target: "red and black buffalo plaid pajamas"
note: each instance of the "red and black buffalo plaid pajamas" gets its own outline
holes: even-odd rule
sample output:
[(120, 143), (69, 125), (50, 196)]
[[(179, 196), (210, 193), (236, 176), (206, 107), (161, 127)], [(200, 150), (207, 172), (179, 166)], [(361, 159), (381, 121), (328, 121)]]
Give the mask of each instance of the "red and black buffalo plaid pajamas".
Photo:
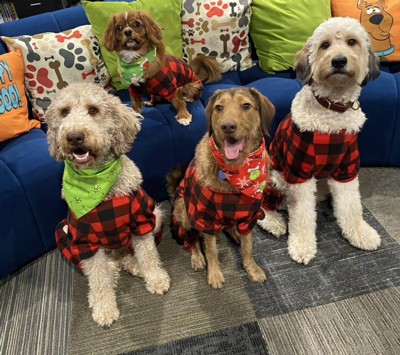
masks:
[(215, 190), (211, 188), (201, 186), (198, 181), (195, 160), (193, 160), (186, 171), (185, 177), (181, 182), (177, 190), (177, 196), (184, 199), (185, 204), (192, 229), (188, 231), (179, 226), (176, 220), (173, 220), (175, 230), (178, 230), (178, 236), (183, 242), (184, 248), (191, 251), (199, 240), (200, 233), (204, 233), (217, 236), (223, 228), (230, 228), (237, 225), (237, 229), (240, 234), (245, 235), (249, 234), (254, 227), (258, 219), (264, 218), (264, 214), (261, 209), (262, 199), (256, 199), (248, 196), (240, 192), (223, 192)]
[[(271, 164), (271, 168), (282, 172), (285, 179), (289, 184), (295, 184), (302, 183), (312, 178), (320, 179), (329, 177), (341, 182), (349, 182), (356, 178), (358, 174), (360, 163), (357, 134), (349, 134), (344, 131), (337, 133), (331, 134), (312, 131), (300, 131), (290, 115), (280, 123), (274, 138), (269, 146), (269, 151)], [(276, 191), (271, 191), (268, 192), (275, 194), (275, 202), (269, 204), (269, 209), (275, 209), (281, 201), (276, 198)]]
[[(149, 197), (143, 189), (140, 188), (129, 196), (115, 197), (103, 202), (94, 209), (82, 217), (78, 219), (70, 209), (67, 218), (60, 222), (56, 228), (56, 240), (58, 248), (66, 258), (77, 266), (81, 268), (81, 261), (94, 256), (100, 247), (107, 249), (118, 249), (122, 247), (127, 247), (134, 253), (130, 240), (131, 234), (138, 236), (144, 236), (154, 230), (155, 224), (155, 216), (153, 212), (155, 207), (153, 200)], [(157, 245), (161, 240), (162, 236), (162, 227), (159, 232), (154, 237)], [(64, 230), (64, 226), (68, 226), (68, 234)]]
[[(169, 101), (175, 97), (177, 93), (177, 89), (191, 82), (203, 85), (195, 73), (183, 59), (176, 57), (167, 55), (167, 59), (163, 68), (151, 78), (147, 79), (144, 83), (140, 83), (140, 85), (130, 85), (129, 90), (131, 97), (140, 97), (145, 93), (159, 96)], [(194, 99), (199, 99), (201, 92), (199, 91), (197, 95), (195, 95)]]

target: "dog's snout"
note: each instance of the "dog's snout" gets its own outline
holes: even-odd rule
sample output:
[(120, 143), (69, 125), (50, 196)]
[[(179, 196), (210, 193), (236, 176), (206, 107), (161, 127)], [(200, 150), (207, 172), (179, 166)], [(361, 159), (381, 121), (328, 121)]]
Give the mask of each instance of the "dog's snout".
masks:
[(237, 128), (237, 126), (236, 122), (231, 121), (227, 121), (223, 123), (222, 122), (221, 127), (222, 131), (227, 134), (230, 134), (235, 132)]
[(337, 56), (332, 59), (332, 66), (335, 68), (339, 69), (345, 67), (347, 63), (347, 58), (344, 56)]
[(382, 14), (376, 14), (372, 16), (371, 16), (369, 20), (369, 22), (375, 25), (379, 25), (382, 21), (384, 17)]
[(124, 31), (124, 33), (126, 37), (131, 37), (132, 35), (132, 30), (128, 29)]
[(72, 146), (79, 146), (83, 144), (85, 136), (84, 135), (82, 132), (71, 132), (67, 134), (67, 142)]

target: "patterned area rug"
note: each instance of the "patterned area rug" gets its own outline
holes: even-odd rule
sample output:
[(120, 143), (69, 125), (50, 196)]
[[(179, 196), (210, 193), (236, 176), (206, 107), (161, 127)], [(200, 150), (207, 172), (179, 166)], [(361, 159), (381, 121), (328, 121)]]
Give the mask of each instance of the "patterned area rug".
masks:
[[(255, 258), (267, 273), (268, 279), (263, 285), (250, 283), (241, 264), (239, 247), (221, 235), (218, 240), (219, 256), (226, 282), (222, 290), (214, 290), (207, 285), (205, 271), (195, 272), (190, 268), (190, 255), (166, 233), (158, 249), (171, 278), (171, 290), (164, 296), (148, 294), (143, 281), (122, 271), (117, 288), (117, 299), (121, 313), (119, 320), (109, 328), (103, 329), (95, 324), (88, 307), (86, 278), (78, 271), (71, 269), (58, 252), (52, 252), (25, 269), (0, 283), (0, 354), (187, 354), (335, 354), (377, 354), (394, 355), (400, 353), (400, 225), (398, 217), (400, 169), (363, 169), (360, 177), (365, 219), (382, 235), (382, 246), (372, 253), (353, 248), (342, 236), (327, 202), (318, 205), (318, 254), (307, 266), (298, 264), (290, 259), (287, 253), (287, 236), (277, 239), (257, 228), (255, 232)], [(162, 207), (169, 209), (166, 203)]]

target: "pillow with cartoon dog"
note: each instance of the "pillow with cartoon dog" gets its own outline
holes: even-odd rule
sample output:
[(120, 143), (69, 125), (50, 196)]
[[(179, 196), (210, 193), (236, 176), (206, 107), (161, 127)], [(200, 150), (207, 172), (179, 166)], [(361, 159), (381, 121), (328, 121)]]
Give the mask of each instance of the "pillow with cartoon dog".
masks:
[(350, 17), (357, 19), (366, 30), (370, 37), (372, 47), (376, 55), (384, 62), (400, 61), (400, 0), (356, 0), (352, 1), (344, 0), (332, 0), (332, 12), (333, 16)]

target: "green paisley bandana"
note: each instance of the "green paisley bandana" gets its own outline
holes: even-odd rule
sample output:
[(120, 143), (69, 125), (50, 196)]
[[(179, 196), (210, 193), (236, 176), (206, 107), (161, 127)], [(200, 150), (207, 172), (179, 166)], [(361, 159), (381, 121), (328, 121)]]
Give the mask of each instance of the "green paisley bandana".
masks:
[(121, 171), (122, 167), (120, 158), (117, 158), (101, 166), (92, 169), (76, 170), (70, 161), (65, 161), (65, 167), (63, 177), (63, 189), (65, 198), (68, 205), (77, 218), (80, 218), (99, 205), (109, 192), (115, 183)]
[(154, 48), (144, 56), (139, 58), (132, 62), (123, 60), (127, 58), (122, 58), (118, 57), (118, 63), (117, 61), (118, 71), (121, 78), (121, 83), (126, 87), (132, 84), (135, 85), (139, 85), (144, 72), (150, 65), (155, 60), (156, 54), (156, 48)]

